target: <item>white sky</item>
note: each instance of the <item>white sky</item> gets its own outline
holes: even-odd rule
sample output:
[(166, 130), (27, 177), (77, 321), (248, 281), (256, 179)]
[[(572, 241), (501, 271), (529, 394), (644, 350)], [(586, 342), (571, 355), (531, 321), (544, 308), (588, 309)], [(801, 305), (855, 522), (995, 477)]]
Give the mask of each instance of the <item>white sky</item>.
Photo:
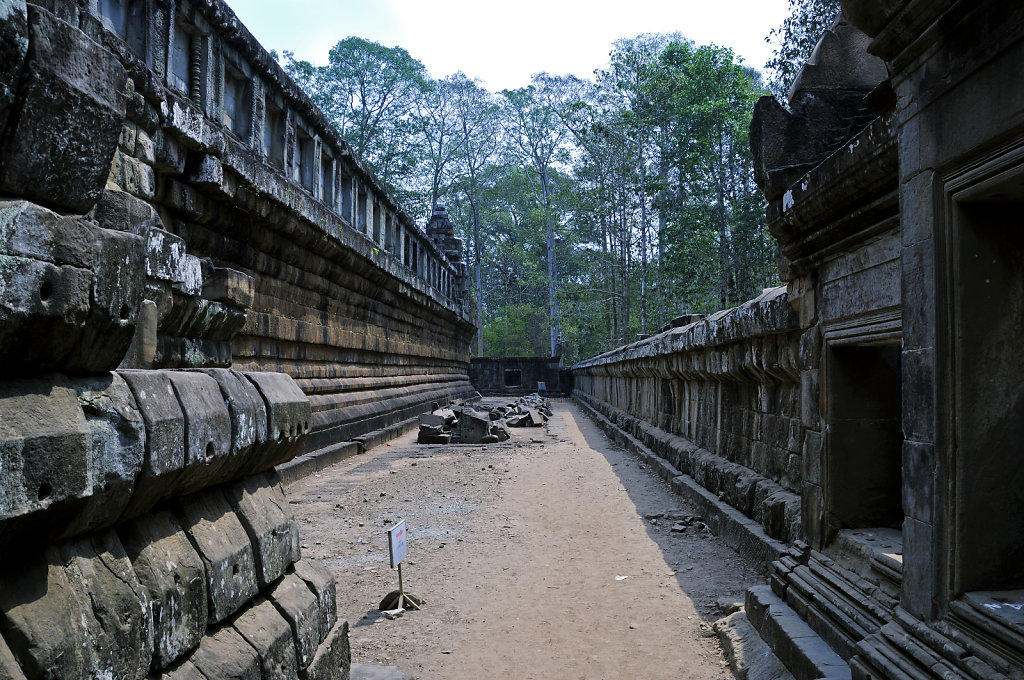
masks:
[(424, 64), (434, 78), (440, 78), (460, 70), (480, 80), (490, 91), (526, 86), (532, 74), (541, 71), (591, 78), (594, 70), (605, 66), (613, 41), (646, 33), (677, 31), (698, 44), (712, 43), (733, 49), (748, 65), (762, 69), (772, 50), (764, 39), (772, 29), (781, 24), (788, 12), (788, 0), (517, 0), (242, 0), (226, 0), (236, 14), (266, 49), (291, 50), (297, 57), (319, 65), (326, 64), (329, 48), (351, 34), (389, 46), (399, 45)]

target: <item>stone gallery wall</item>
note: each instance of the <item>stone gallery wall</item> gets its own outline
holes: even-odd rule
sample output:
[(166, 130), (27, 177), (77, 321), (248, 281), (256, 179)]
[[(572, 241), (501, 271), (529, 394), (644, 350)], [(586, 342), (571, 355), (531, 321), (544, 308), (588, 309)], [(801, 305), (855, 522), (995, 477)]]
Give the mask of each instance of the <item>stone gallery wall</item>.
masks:
[[(1021, 453), (1024, 444), (1024, 376), (1019, 349), (1024, 310), (1024, 115), (1024, 88), (1018, 87), (1024, 56), (1024, 5), (1003, 1), (843, 0), (844, 15), (825, 33), (783, 103), (766, 96), (756, 105), (750, 133), (757, 180), (768, 202), (767, 225), (778, 243), (785, 293), (771, 293), (791, 310), (785, 323), (750, 324), (730, 335), (719, 322), (751, 315), (768, 297), (574, 366), (578, 399), (594, 407), (617, 438), (640, 454), (723, 528), (738, 548), (770, 556), (769, 584), (748, 590), (744, 615), (796, 678), (997, 680), (1024, 678), (1024, 526)], [(726, 520), (753, 473), (776, 483), (800, 505), (799, 521), (783, 532)], [(767, 336), (793, 349), (778, 374), (761, 368), (755, 348)], [(790, 419), (796, 439), (786, 468), (773, 429), (778, 418)], [(712, 459), (721, 472), (707, 476), (696, 463)], [(752, 398), (761, 385), (776, 385), (760, 403)], [(762, 530), (781, 541), (744, 540)]]
[(335, 585), (328, 571), (300, 558), (298, 534), (277, 469), (300, 456), (355, 451), (370, 439), (385, 437), (432, 404), (469, 393), (464, 263), (450, 223), (440, 207), (423, 233), (221, 2), (154, 0), (0, 0), (0, 547), (7, 557), (0, 566), (0, 678), (348, 678), (348, 623), (336, 619)]
[(573, 367), (574, 396), (606, 419), (606, 423), (640, 441), (670, 464), (662, 473), (670, 477), (685, 475), (759, 525), (759, 531), (780, 542), (799, 537), (804, 428), (800, 421), (799, 338), (797, 319), (783, 288), (776, 288), (738, 308), (725, 311), (581, 362)]
[(539, 392), (543, 396), (563, 396), (566, 388), (562, 384), (562, 369), (560, 357), (549, 358), (539, 357), (475, 357), (471, 360), (470, 379), (475, 388), (485, 395), (523, 395)]

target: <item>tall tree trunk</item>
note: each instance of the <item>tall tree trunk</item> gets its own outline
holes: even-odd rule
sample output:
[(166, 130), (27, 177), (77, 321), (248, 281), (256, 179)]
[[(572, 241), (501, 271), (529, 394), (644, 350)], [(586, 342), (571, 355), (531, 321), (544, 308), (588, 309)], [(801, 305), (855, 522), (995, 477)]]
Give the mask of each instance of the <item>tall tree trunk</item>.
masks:
[(557, 298), (557, 272), (555, 248), (555, 232), (550, 207), (550, 198), (547, 174), (547, 168), (544, 168), (540, 174), (547, 227), (546, 243), (549, 285), (550, 342), (550, 356), (554, 357), (560, 355), (560, 313)]
[(477, 324), (478, 356), (484, 356), (482, 303), (483, 294), (481, 269), (482, 270), (481, 256), (482, 250), (480, 242), (479, 225), (479, 213), (475, 198), (470, 200), (473, 222), (473, 228), (475, 263), (476, 302), (477, 310), (476, 318)]

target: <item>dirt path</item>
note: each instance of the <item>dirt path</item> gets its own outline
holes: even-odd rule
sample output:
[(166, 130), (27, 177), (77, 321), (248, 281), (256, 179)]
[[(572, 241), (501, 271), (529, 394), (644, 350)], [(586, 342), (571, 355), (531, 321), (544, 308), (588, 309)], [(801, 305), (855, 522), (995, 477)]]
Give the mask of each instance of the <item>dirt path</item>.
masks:
[[(521, 678), (621, 678), (633, 673), (645, 678), (720, 680), (731, 676), (707, 623), (721, 616), (720, 602), (741, 601), (744, 588), (760, 580), (756, 568), (694, 523), (681, 533), (676, 520), (694, 512), (660, 478), (613, 444), (571, 402), (555, 400), (548, 428), (517, 429), (510, 441), (486, 446), (419, 446), (410, 435), (291, 485), (288, 490), (301, 531), (304, 557), (320, 560), (334, 572), (338, 585), (339, 615), (350, 621), (353, 662), (397, 665), (418, 679)], [(397, 574), (388, 567), (385, 529), (403, 518), (408, 523), (409, 553), (402, 567), (407, 591), (427, 599), (425, 609), (388, 621), (375, 610), (382, 595), (397, 587)]]

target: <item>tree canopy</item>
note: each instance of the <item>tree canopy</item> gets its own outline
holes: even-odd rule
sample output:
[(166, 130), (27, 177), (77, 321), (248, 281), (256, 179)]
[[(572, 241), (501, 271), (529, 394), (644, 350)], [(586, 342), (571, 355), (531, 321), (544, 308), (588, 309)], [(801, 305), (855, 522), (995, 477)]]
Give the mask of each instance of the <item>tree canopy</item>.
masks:
[[(413, 214), (428, 215), (432, 206), (444, 202), (467, 246), (473, 311), (480, 331), (472, 349), (475, 355), (548, 355), (562, 352), (569, 363), (655, 332), (681, 313), (706, 313), (741, 303), (777, 281), (775, 245), (764, 225), (764, 200), (754, 185), (748, 133), (753, 104), (767, 91), (759, 72), (742, 64), (731, 50), (713, 45), (697, 45), (676, 34), (645, 34), (615, 42), (607, 66), (590, 79), (539, 73), (528, 86), (495, 94), (461, 72), (435, 81), (407, 51), (350, 36), (332, 48), (327, 66), (313, 66), (284, 52), (284, 65), (344, 137)], [(835, 13), (839, 0), (791, 0), (792, 16), (770, 37), (778, 42), (769, 83), (775, 91), (785, 88)]]

